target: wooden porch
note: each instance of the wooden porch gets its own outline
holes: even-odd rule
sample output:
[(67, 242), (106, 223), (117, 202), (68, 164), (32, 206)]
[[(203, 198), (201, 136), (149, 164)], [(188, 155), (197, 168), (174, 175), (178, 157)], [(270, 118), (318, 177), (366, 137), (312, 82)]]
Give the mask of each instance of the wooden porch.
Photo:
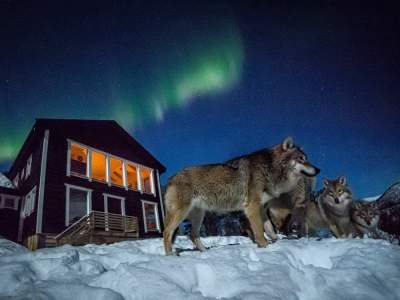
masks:
[(35, 250), (39, 248), (60, 246), (66, 244), (70, 244), (75, 246), (88, 244), (92, 243), (97, 244), (108, 244), (120, 241), (138, 239), (139, 235), (138, 218), (131, 216), (124, 216), (119, 214), (107, 213), (99, 211), (92, 211), (64, 230), (64, 231), (57, 235), (51, 234), (38, 234), (28, 237), (25, 243), (28, 248), (32, 250)]
[(82, 245), (92, 243), (98, 244), (111, 243), (124, 240), (135, 239), (139, 237), (138, 217), (128, 216), (124, 216), (119, 214), (107, 213), (99, 211), (92, 211), (59, 234), (54, 237), (55, 243), (58, 246), (65, 244), (78, 245)]

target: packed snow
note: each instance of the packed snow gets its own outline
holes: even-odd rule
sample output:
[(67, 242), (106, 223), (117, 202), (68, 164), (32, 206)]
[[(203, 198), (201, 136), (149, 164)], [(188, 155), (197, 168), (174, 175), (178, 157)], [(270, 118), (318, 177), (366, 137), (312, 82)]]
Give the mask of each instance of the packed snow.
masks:
[[(362, 239), (347, 240), (323, 239), (280, 240), (266, 248), (258, 248), (246, 237), (210, 237), (203, 239), (204, 244), (211, 248), (206, 252), (184, 251), (178, 256), (165, 256), (161, 239), (153, 239), (121, 242), (110, 245), (89, 245), (81, 247), (66, 246), (39, 250), (35, 252), (31, 252), (6, 240), (0, 240), (0, 298), (27, 299), (164, 299), (281, 299), (400, 299), (400, 247), (382, 240)], [(178, 237), (175, 244), (180, 248), (189, 249), (193, 244), (185, 237)]]
[(0, 187), (14, 188), (14, 187), (12, 183), (4, 174), (0, 172)]

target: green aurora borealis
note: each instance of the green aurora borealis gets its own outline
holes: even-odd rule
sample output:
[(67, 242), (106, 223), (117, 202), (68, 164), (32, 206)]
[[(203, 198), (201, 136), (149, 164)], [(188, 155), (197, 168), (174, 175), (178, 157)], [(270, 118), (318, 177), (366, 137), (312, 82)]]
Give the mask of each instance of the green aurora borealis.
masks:
[[(79, 46), (91, 48), (90, 58), (83, 56), (74, 57), (73, 63), (61, 65), (62, 70), (55, 77), (54, 81), (43, 78), (32, 78), (31, 88), (20, 87), (35, 91), (30, 99), (14, 97), (7, 87), (1, 90), (0, 98), (2, 109), (0, 113), (0, 164), (9, 162), (14, 159), (35, 119), (41, 117), (103, 119), (114, 119), (130, 132), (138, 127), (143, 127), (153, 122), (162, 122), (168, 110), (178, 109), (202, 97), (220, 93), (237, 83), (241, 74), (244, 58), (244, 49), (239, 31), (232, 17), (222, 8), (216, 7), (218, 13), (202, 17), (197, 14), (189, 14), (184, 17), (164, 16), (153, 19), (148, 16), (144, 22), (131, 23), (130, 17), (121, 18), (119, 27), (115, 28), (111, 38), (106, 38), (105, 49), (89, 47), (84, 40)], [(68, 86), (69, 77), (80, 78), (77, 89)], [(107, 59), (97, 61), (96, 56), (100, 57), (105, 51)], [(43, 66), (39, 66), (39, 74), (41, 68), (46, 68), (46, 58), (43, 54)], [(66, 60), (71, 60), (67, 55)]]

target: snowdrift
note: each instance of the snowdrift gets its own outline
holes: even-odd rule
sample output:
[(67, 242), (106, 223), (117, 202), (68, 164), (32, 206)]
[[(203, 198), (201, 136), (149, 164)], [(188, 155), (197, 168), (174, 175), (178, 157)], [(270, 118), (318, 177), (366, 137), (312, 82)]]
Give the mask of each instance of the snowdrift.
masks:
[[(203, 239), (205, 245), (212, 248), (203, 253), (195, 251), (182, 252), (180, 257), (164, 257), (161, 239), (124, 242), (106, 246), (89, 245), (82, 247), (66, 246), (29, 252), (7, 240), (0, 240), (0, 298), (10, 296), (14, 299), (161, 299), (212, 299), (216, 298), (253, 299), (400, 299), (400, 247), (381, 240), (362, 239), (348, 240), (327, 239), (319, 241), (313, 239), (281, 240), (265, 249), (258, 248), (246, 237), (212, 237)], [(189, 248), (193, 245), (185, 237), (178, 237), (176, 244), (182, 248)]]

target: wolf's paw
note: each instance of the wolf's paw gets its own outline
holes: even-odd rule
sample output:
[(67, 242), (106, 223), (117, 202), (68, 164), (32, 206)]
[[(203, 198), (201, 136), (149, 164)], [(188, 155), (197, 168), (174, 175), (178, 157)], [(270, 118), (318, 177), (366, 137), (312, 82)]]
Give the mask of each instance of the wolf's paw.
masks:
[(263, 248), (267, 247), (268, 243), (268, 241), (264, 239), (263, 240), (259, 240), (256, 242), (259, 248)]

